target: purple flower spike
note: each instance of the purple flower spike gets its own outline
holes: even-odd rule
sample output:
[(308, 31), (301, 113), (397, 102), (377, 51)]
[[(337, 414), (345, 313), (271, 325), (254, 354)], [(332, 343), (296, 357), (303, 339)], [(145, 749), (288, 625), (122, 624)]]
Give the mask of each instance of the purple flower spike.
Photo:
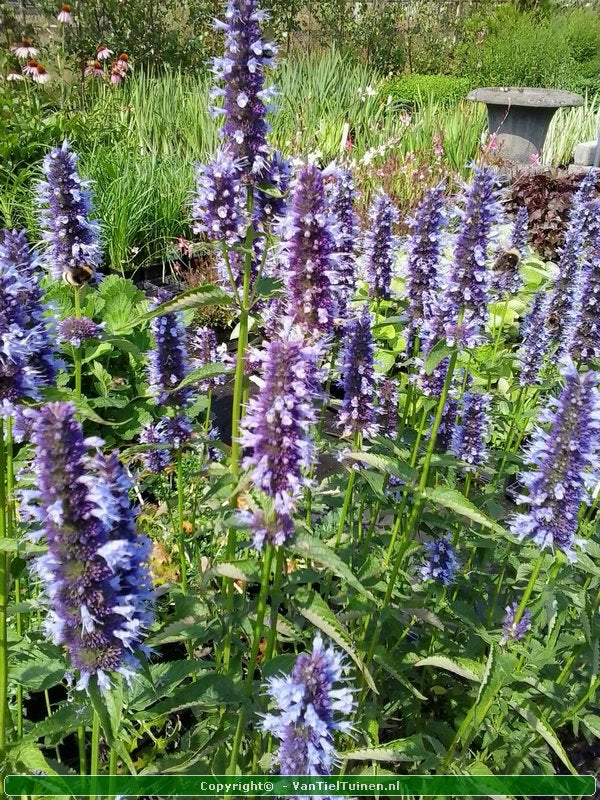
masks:
[(91, 319), (84, 317), (67, 317), (60, 322), (58, 326), (58, 341), (68, 343), (75, 347), (81, 347), (83, 342), (92, 339), (96, 339), (100, 336), (101, 326), (97, 324)]
[(551, 302), (550, 313), (556, 321), (553, 332), (553, 339), (561, 342), (570, 317), (569, 312), (572, 300), (572, 287), (576, 284), (588, 242), (597, 226), (597, 208), (592, 201), (595, 194), (595, 175), (591, 172), (586, 175), (574, 197), (567, 229), (559, 255), (559, 274), (554, 285)]
[(253, 358), (263, 364), (258, 394), (250, 398), (246, 415), (242, 423), (241, 443), (249, 450), (243, 462), (244, 468), (249, 468), (252, 483), (272, 500), (276, 514), (285, 517), (292, 513), (301, 490), (307, 483), (306, 473), (313, 463), (313, 445), (310, 427), (316, 421), (315, 400), (319, 395), (320, 372), (317, 368), (317, 363), (322, 354), (322, 345), (306, 343), (301, 329), (286, 319), (277, 337), (265, 344), (264, 349), (255, 353)]
[(33, 430), (35, 482), (38, 489), (23, 491), (24, 509), (41, 527), (31, 536), (35, 539), (45, 538), (49, 551), (36, 559), (35, 570), (43, 582), (50, 606), (45, 628), (52, 642), (66, 646), (72, 666), (80, 672), (78, 688), (86, 688), (91, 676), (95, 676), (103, 692), (110, 687), (110, 672), (118, 672), (129, 678), (138, 665), (134, 652), (142, 646), (146, 629), (152, 621), (152, 587), (146, 564), (151, 548), (150, 540), (138, 535), (135, 522), (137, 511), (131, 507), (129, 493), (131, 485), (115, 452), (107, 458), (98, 452), (89, 456), (89, 448), (100, 444), (99, 440), (84, 440), (81, 424), (75, 419), (75, 406), (69, 403), (45, 404), (36, 415)]
[(54, 278), (58, 280), (62, 278), (75, 287), (97, 281), (97, 270), (103, 260), (99, 240), (99, 225), (92, 217), (92, 202), (89, 188), (90, 183), (81, 179), (77, 169), (77, 156), (65, 141), (61, 148), (55, 148), (44, 158), (43, 169), (45, 180), (38, 183), (38, 199), (42, 209), (40, 218), (43, 240), (46, 244), (43, 262)]
[(462, 399), (462, 418), (460, 426), (456, 427), (453, 443), (453, 450), (456, 456), (467, 465), (465, 470), (475, 472), (478, 466), (486, 462), (487, 456), (486, 442), (489, 436), (490, 422), (489, 414), (490, 396), (475, 394), (471, 392), (465, 392)]
[(441, 184), (428, 190), (418, 207), (410, 227), (410, 236), (408, 244), (407, 279), (409, 327), (409, 342), (406, 350), (411, 355), (413, 350), (414, 337), (418, 335), (428, 313), (429, 297), (438, 290), (439, 280), (438, 273), (445, 220), (444, 205), (444, 186)]
[(364, 305), (360, 315), (346, 325), (346, 345), (342, 355), (342, 367), (344, 396), (339, 421), (344, 436), (353, 436), (360, 433), (363, 437), (371, 437), (377, 434), (378, 426), (375, 420), (375, 409), (374, 405), (375, 395), (374, 344), (371, 329), (371, 316), (367, 305)]
[(332, 333), (337, 310), (335, 298), (334, 221), (329, 213), (325, 198), (323, 174), (316, 166), (310, 165), (302, 169), (296, 179), (290, 207), (281, 228), (284, 269), (284, 280), (289, 300), (289, 314), (295, 323), (299, 323), (309, 335)]
[(436, 443), (436, 447), (440, 450), (445, 452), (450, 450), (455, 437), (456, 421), (458, 410), (458, 400), (453, 397), (448, 397), (445, 403), (440, 424), (437, 435)]
[(387, 378), (382, 381), (379, 392), (378, 423), (381, 429), (381, 433), (388, 438), (395, 441), (398, 433), (398, 393), (396, 381), (390, 378)]
[(219, 149), (212, 162), (207, 165), (198, 165), (196, 176), (196, 192), (192, 207), (192, 216), (195, 222), (193, 226), (194, 233), (204, 233), (210, 241), (222, 242), (230, 246), (240, 243), (245, 238), (248, 221), (246, 210), (246, 193), (241, 181), (242, 175), (239, 164), (228, 150)]
[[(600, 358), (600, 225), (595, 233), (591, 248), (579, 275), (572, 303), (569, 312), (568, 323), (565, 327), (565, 341), (562, 350), (578, 362), (588, 363), (591, 358)], [(600, 217), (600, 200), (593, 204), (596, 209), (596, 215)]]
[(168, 442), (175, 451), (181, 450), (187, 444), (191, 441), (193, 433), (192, 428), (192, 424), (189, 418), (181, 414), (177, 415), (178, 416), (166, 418), (166, 437)]
[(287, 195), (291, 180), (291, 161), (283, 156), (279, 151), (275, 151), (267, 163), (264, 173), (261, 177), (260, 184), (255, 187), (253, 212), (256, 228), (262, 231), (281, 219), (285, 213), (287, 205)]
[(551, 297), (541, 290), (534, 297), (531, 309), (525, 318), (522, 325), (522, 344), (517, 355), (521, 369), (519, 381), (522, 387), (535, 385), (539, 378), (540, 371), (550, 343), (550, 335), (547, 323)]
[[(187, 348), (187, 335), (182, 312), (171, 312), (153, 318), (150, 327), (155, 339), (156, 347), (148, 353), (149, 362), (148, 377), (151, 392), (156, 398), (157, 403), (168, 406), (186, 406), (191, 400), (191, 387), (185, 387), (177, 391), (173, 391), (183, 380), (189, 372)], [(171, 298), (168, 292), (161, 291), (157, 301), (157, 306)]]
[(438, 539), (424, 543), (428, 558), (421, 568), (420, 573), (423, 581), (432, 580), (447, 586), (454, 582), (458, 570), (460, 565), (451, 542), (451, 534), (448, 533)]
[(360, 228), (359, 218), (355, 210), (356, 194), (352, 172), (348, 169), (334, 164), (325, 170), (323, 174), (327, 179), (325, 186), (326, 194), (329, 210), (336, 222), (335, 229), (335, 247), (337, 255), (337, 281), (336, 285), (339, 317), (346, 319), (348, 315), (348, 304), (354, 294), (356, 281), (355, 271), (356, 255), (356, 245)]
[[(472, 183), (467, 187), (464, 198), (464, 207), (461, 212), (461, 221), (454, 248), (452, 263), (447, 286), (444, 293), (443, 304), (447, 322), (457, 323), (461, 309), (464, 311), (463, 328), (471, 327), (468, 336), (457, 337), (470, 346), (478, 342), (481, 330), (487, 321), (488, 289), (488, 259), (492, 229), (501, 214), (496, 188), (497, 178), (489, 168), (475, 168)], [(447, 331), (451, 330), (446, 323)]]
[(363, 261), (365, 273), (370, 285), (370, 295), (377, 299), (386, 299), (390, 297), (390, 287), (395, 265), (398, 245), (398, 238), (394, 233), (394, 226), (399, 222), (399, 214), (388, 195), (379, 189), (369, 211), (369, 222), (367, 231), (364, 238), (364, 248)]
[(264, 70), (273, 65), (276, 49), (273, 43), (261, 39), (261, 24), (267, 17), (258, 7), (258, 0), (228, 0), (224, 21), (216, 24), (225, 34), (225, 56), (213, 59), (213, 71), (225, 88), (215, 87), (212, 92), (213, 99), (224, 97), (223, 107), (216, 107), (212, 110), (217, 114), (223, 114), (225, 119), (222, 131), (222, 136), (236, 159), (240, 161), (248, 179), (261, 174), (265, 168), (269, 150), (266, 140), (268, 126), (265, 119), (269, 102), (273, 94), (272, 88), (265, 88)]
[(517, 211), (511, 235), (510, 247), (515, 249), (519, 254), (521, 258), (524, 254), (527, 243), (529, 215), (526, 206), (521, 206)]
[(46, 309), (41, 300), (41, 295), (25, 231), (3, 231), (0, 236), (0, 416), (15, 414), (15, 404), (26, 398), (41, 400), (40, 390), (54, 382), (61, 363), (57, 360), (50, 342), (53, 319), (45, 315)]
[[(192, 342), (191, 350), (194, 355), (194, 368), (199, 368), (214, 364), (219, 364), (228, 365), (232, 362), (228, 353), (226, 343), (218, 344), (216, 334), (212, 328), (200, 326), (196, 330)], [(225, 382), (225, 375), (220, 375), (199, 382), (196, 387), (200, 393), (206, 393), (213, 390), (216, 386), (221, 385)]]
[(519, 605), (516, 601), (505, 607), (506, 614), (503, 623), (503, 631), (502, 642), (504, 643), (510, 640), (515, 641), (523, 639), (526, 634), (531, 628), (531, 612), (527, 609), (525, 609), (518, 623), (515, 624), (515, 617)]
[(517, 505), (529, 504), (529, 512), (515, 514), (510, 530), (520, 539), (531, 539), (541, 548), (559, 548), (571, 562), (576, 560), (574, 546), (579, 543), (575, 537), (581, 503), (589, 501), (589, 487), (597, 484), (599, 463), (598, 459), (600, 419), (600, 393), (597, 388), (598, 374), (591, 372), (579, 376), (571, 360), (565, 359), (562, 372), (566, 384), (558, 400), (553, 400), (540, 417), (540, 423), (548, 423), (549, 430), (539, 428), (535, 431), (524, 462), (535, 467), (530, 471), (521, 474), (521, 482), (528, 490), (528, 495), (518, 495)]
[(353, 691), (346, 685), (344, 677), (346, 666), (340, 655), (331, 647), (325, 648), (319, 633), (314, 639), (312, 653), (304, 652), (297, 658), (291, 675), (269, 678), (267, 685), (267, 693), (276, 704), (278, 712), (264, 715), (261, 726), (263, 731), (270, 733), (279, 741), (277, 760), (280, 766), (279, 773), (283, 775), (330, 775), (338, 759), (334, 741), (335, 731), (350, 733), (352, 728), (350, 718), (355, 706)]
[[(140, 443), (152, 445), (168, 445), (167, 426), (168, 418), (164, 417), (158, 421), (147, 423), (142, 429), (140, 433)], [(171, 461), (171, 453), (167, 447), (145, 451), (141, 456), (142, 461), (145, 467), (149, 472), (157, 474), (163, 471), (165, 467), (169, 465)]]

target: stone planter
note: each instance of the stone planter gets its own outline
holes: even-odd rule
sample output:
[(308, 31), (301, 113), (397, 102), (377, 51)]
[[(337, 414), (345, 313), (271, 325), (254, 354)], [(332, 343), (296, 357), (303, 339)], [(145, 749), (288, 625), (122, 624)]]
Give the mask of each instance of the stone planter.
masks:
[(550, 122), (557, 108), (583, 105), (583, 99), (580, 95), (566, 91), (541, 88), (499, 87), (497, 88), (479, 88), (470, 92), (467, 97), (468, 100), (485, 103), (488, 111), (488, 124), (490, 134), (495, 134), (501, 157), (518, 163), (531, 163), (531, 159), (541, 155)]

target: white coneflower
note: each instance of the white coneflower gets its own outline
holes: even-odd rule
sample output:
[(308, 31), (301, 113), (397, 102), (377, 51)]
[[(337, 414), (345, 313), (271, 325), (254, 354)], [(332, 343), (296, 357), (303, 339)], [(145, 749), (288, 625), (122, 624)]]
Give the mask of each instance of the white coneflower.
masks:
[(38, 62), (34, 59), (28, 59), (27, 64), (23, 68), (23, 74), (28, 76), (34, 79), (39, 73), (39, 66)]
[(33, 47), (30, 39), (24, 36), (20, 44), (12, 47), (11, 49), (15, 56), (20, 59), (30, 59), (36, 57), (39, 52), (37, 48)]
[(20, 81), (24, 80), (24, 76), (19, 73), (12, 71), (7, 75), (6, 80), (9, 81)]
[(61, 6), (61, 10), (57, 17), (58, 21), (63, 24), (72, 25), (73, 23), (73, 18), (71, 14), (71, 6), (64, 2)]
[(51, 79), (50, 75), (43, 64), (39, 64), (37, 67), (37, 73), (32, 75), (32, 79), (37, 83), (42, 84), (48, 83)]
[(96, 57), (97, 60), (102, 61), (109, 59), (113, 52), (104, 45), (102, 44), (97, 48)]

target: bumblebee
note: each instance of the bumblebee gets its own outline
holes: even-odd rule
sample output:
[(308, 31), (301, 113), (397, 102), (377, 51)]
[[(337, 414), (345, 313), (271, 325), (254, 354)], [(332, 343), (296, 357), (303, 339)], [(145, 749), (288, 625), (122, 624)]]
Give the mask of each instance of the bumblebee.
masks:
[(493, 266), (493, 271), (503, 273), (507, 272), (512, 273), (515, 271), (520, 261), (520, 253), (516, 248), (512, 248), (505, 251), (498, 256)]
[(90, 283), (94, 279), (95, 271), (92, 266), (85, 264), (80, 264), (73, 268), (66, 269), (63, 273), (63, 280), (69, 285), (78, 288)]

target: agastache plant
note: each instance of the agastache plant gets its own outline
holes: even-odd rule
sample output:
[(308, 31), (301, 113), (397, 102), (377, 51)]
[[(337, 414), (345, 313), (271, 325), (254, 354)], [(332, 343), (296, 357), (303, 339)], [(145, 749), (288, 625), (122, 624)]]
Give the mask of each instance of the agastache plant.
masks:
[(515, 622), (518, 608), (518, 604), (516, 601), (505, 607), (505, 615), (502, 628), (503, 634), (501, 641), (503, 643), (510, 641), (517, 641), (523, 639), (526, 634), (531, 628), (531, 613), (529, 609), (525, 609), (519, 621)]
[(34, 540), (45, 539), (49, 550), (35, 560), (35, 572), (42, 580), (50, 606), (45, 626), (46, 633), (53, 642), (66, 647), (72, 667), (79, 672), (78, 688), (86, 688), (91, 677), (95, 677), (101, 690), (108, 690), (111, 684), (110, 673), (118, 672), (128, 677), (139, 667), (137, 656), (152, 618), (152, 587), (146, 564), (151, 548), (150, 540), (137, 534), (134, 509), (129, 500), (130, 482), (115, 452), (107, 457), (95, 450), (102, 442), (84, 439), (81, 424), (75, 419), (75, 405), (68, 403), (51, 403), (41, 407), (33, 423), (34, 465), (36, 490), (23, 490), (24, 509), (40, 527), (30, 535)]
[(475, 472), (480, 465), (484, 464), (487, 458), (487, 450), (486, 445), (491, 425), (489, 414), (490, 396), (486, 394), (477, 394), (473, 392), (465, 392), (462, 399), (461, 423), (455, 430), (452, 446), (454, 454), (466, 464), (465, 470)]
[(339, 420), (344, 436), (354, 436), (371, 437), (376, 435), (378, 431), (375, 408), (375, 387), (376, 379), (374, 367), (374, 343), (371, 328), (371, 315), (366, 304), (357, 317), (348, 323), (345, 332), (346, 344), (341, 357), (344, 395)]
[(332, 334), (338, 305), (335, 299), (335, 222), (329, 212), (325, 196), (323, 174), (315, 165), (306, 165), (299, 173), (296, 179), (287, 215), (281, 227), (282, 241), (283, 275), (288, 297), (289, 315), (309, 336)]
[(577, 282), (591, 234), (595, 230), (597, 210), (591, 202), (594, 198), (596, 181), (595, 175), (591, 172), (583, 178), (579, 189), (575, 195), (563, 244), (560, 249), (558, 265), (559, 273), (553, 288), (550, 313), (555, 322), (552, 333), (555, 340), (561, 343), (569, 318), (569, 309), (572, 298), (572, 288)]
[(423, 581), (432, 580), (441, 584), (447, 586), (454, 582), (460, 565), (451, 542), (451, 534), (448, 533), (435, 540), (424, 543), (427, 554), (427, 558), (420, 570), (420, 575)]
[[(219, 344), (214, 330), (210, 327), (200, 326), (195, 330), (190, 349), (193, 355), (193, 365), (195, 369), (215, 365), (229, 365), (231, 361), (225, 343)], [(225, 380), (225, 375), (218, 375), (201, 381), (197, 384), (197, 388), (200, 393), (205, 393), (211, 391), (217, 386), (223, 384)]]
[(329, 775), (339, 759), (333, 738), (337, 731), (348, 734), (353, 730), (350, 718), (355, 706), (353, 691), (346, 683), (344, 676), (345, 665), (340, 655), (331, 647), (326, 648), (319, 634), (314, 637), (312, 652), (302, 653), (296, 660), (291, 675), (271, 677), (267, 684), (267, 693), (276, 704), (278, 713), (269, 713), (264, 716), (261, 723), (262, 730), (271, 734), (279, 743), (276, 760), (279, 765), (279, 775)]
[(276, 51), (275, 45), (262, 38), (261, 25), (266, 19), (266, 13), (258, 9), (258, 0), (228, 0), (224, 21), (217, 21), (216, 26), (225, 32), (225, 55), (213, 59), (213, 71), (222, 84), (214, 87), (211, 93), (212, 100), (223, 97), (223, 106), (213, 107), (213, 112), (224, 117), (222, 136), (234, 159), (242, 164), (246, 179), (254, 179), (262, 174), (266, 166), (269, 150), (266, 138), (269, 129), (266, 120), (269, 102), (273, 95), (273, 88), (265, 88), (264, 70), (273, 65)]
[[(191, 387), (176, 388), (189, 373), (189, 361), (187, 347), (187, 335), (182, 312), (175, 311), (155, 316), (152, 320), (150, 327), (155, 340), (155, 348), (149, 351), (148, 379), (151, 392), (160, 405), (184, 407), (191, 401)], [(171, 296), (169, 292), (160, 290), (155, 307), (169, 300)]]
[(385, 378), (381, 383), (379, 390), (378, 423), (380, 427), (380, 432), (393, 441), (395, 441), (398, 433), (398, 395), (397, 382), (391, 378)]
[(99, 338), (102, 328), (92, 320), (86, 317), (67, 317), (59, 322), (58, 327), (58, 341), (70, 344), (75, 347), (81, 347), (82, 343), (89, 340)]
[(581, 502), (589, 502), (589, 489), (598, 479), (598, 459), (600, 419), (600, 393), (597, 388), (598, 376), (593, 371), (580, 376), (570, 359), (565, 359), (562, 371), (566, 384), (558, 400), (553, 400), (540, 417), (540, 423), (549, 426), (547, 430), (539, 426), (535, 431), (524, 462), (534, 468), (521, 474), (521, 482), (528, 492), (517, 497), (517, 505), (529, 505), (529, 510), (515, 515), (510, 530), (520, 539), (531, 539), (541, 548), (555, 548), (561, 550), (571, 562), (575, 561), (576, 533)]
[(364, 237), (363, 248), (363, 266), (365, 274), (369, 282), (370, 295), (377, 300), (390, 298), (391, 281), (393, 276), (398, 245), (398, 238), (393, 231), (399, 220), (398, 212), (388, 195), (379, 189), (372, 203), (369, 212), (367, 229)]
[(522, 343), (518, 353), (518, 359), (520, 366), (519, 382), (522, 387), (533, 386), (538, 382), (540, 371), (550, 343), (550, 332), (548, 326), (548, 319), (551, 297), (541, 289), (535, 296), (530, 310), (524, 319), (522, 325)]
[(196, 191), (192, 205), (193, 229), (195, 233), (204, 233), (210, 241), (223, 243), (230, 246), (240, 243), (244, 238), (248, 222), (246, 210), (246, 195), (241, 181), (242, 175), (240, 162), (236, 160), (231, 151), (226, 149), (219, 149), (214, 158), (208, 165), (198, 165), (196, 169)]
[[(290, 540), (294, 530), (290, 521), (302, 488), (307, 485), (307, 474), (313, 462), (313, 442), (310, 429), (316, 420), (315, 401), (319, 395), (321, 375), (317, 365), (322, 353), (322, 346), (317, 343), (306, 343), (303, 331), (288, 319), (284, 319), (278, 335), (255, 354), (255, 360), (262, 364), (258, 393), (250, 398), (241, 430), (241, 441), (247, 452), (242, 465), (249, 470), (251, 483), (272, 501), (276, 519), (275, 526), (267, 538), (273, 544), (278, 545)], [(259, 550), (263, 545), (267, 523), (260, 519), (260, 523), (254, 530), (254, 543)], [(253, 518), (255, 524), (260, 518)]]
[(99, 237), (99, 226), (93, 215), (90, 183), (79, 176), (77, 155), (71, 150), (66, 140), (61, 147), (53, 148), (45, 158), (43, 164), (44, 180), (38, 183), (38, 200), (41, 208), (40, 223), (44, 244), (43, 262), (54, 278), (58, 280), (62, 278), (70, 284), (77, 287), (97, 280), (97, 271), (102, 261), (102, 254)]
[[(565, 330), (565, 340), (562, 350), (578, 362), (588, 363), (590, 359), (600, 357), (600, 225), (596, 230), (590, 251), (580, 272), (569, 312), (568, 323)], [(600, 216), (600, 200), (593, 204), (596, 210), (596, 214)]]
[(444, 205), (444, 186), (441, 184), (428, 190), (418, 207), (410, 226), (410, 237), (408, 242), (407, 279), (409, 326), (409, 340), (406, 351), (412, 354), (414, 337), (418, 335), (427, 315), (427, 309), (430, 295), (437, 290), (439, 283), (438, 274), (445, 220)]
[(335, 231), (335, 244), (337, 255), (337, 280), (336, 287), (339, 317), (346, 320), (348, 313), (348, 304), (354, 294), (356, 281), (355, 269), (356, 257), (356, 246), (360, 228), (359, 218), (355, 210), (356, 194), (352, 172), (347, 168), (333, 163), (324, 172), (326, 179), (325, 189), (329, 209), (336, 222)]
[(269, 158), (260, 182), (254, 189), (253, 216), (257, 230), (262, 231), (271, 227), (284, 216), (287, 204), (287, 195), (290, 185), (292, 175), (291, 160), (283, 156), (279, 151), (275, 151)]

